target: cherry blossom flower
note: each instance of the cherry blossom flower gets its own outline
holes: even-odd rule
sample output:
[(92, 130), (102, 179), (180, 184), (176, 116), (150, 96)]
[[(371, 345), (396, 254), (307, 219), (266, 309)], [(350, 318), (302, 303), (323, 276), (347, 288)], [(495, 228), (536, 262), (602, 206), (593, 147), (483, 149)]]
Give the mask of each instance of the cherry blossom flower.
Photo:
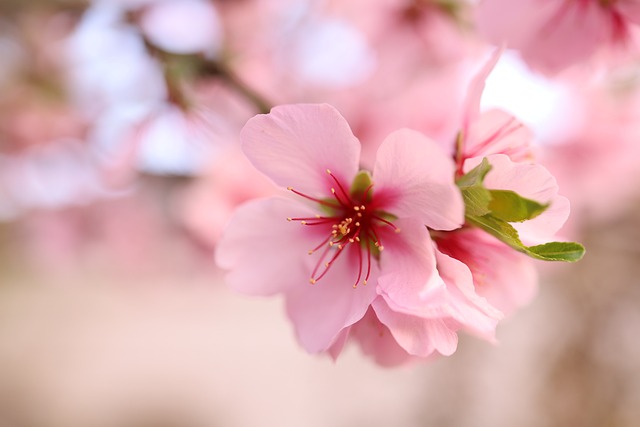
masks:
[[(227, 283), (236, 290), (253, 295), (271, 295), (284, 292), (287, 312), (295, 327), (298, 339), (306, 350), (313, 353), (324, 351), (346, 339), (344, 329), (361, 320), (371, 306), (406, 351), (423, 356), (436, 351), (451, 353), (451, 339), (446, 320), (441, 320), (439, 328), (423, 329), (421, 335), (410, 336), (412, 319), (455, 318), (455, 304), (448, 300), (446, 285), (435, 269), (436, 255), (427, 227), (436, 230), (454, 230), (462, 225), (464, 212), (461, 196), (453, 181), (454, 163), (434, 142), (417, 132), (404, 129), (390, 134), (379, 148), (373, 173), (358, 172), (360, 145), (343, 118), (333, 107), (326, 105), (292, 105), (275, 107), (269, 115), (258, 115), (248, 122), (241, 134), (243, 149), (256, 168), (293, 194), (293, 198), (272, 198), (252, 201), (238, 208), (219, 243), (215, 258), (221, 268), (228, 270)], [(424, 341), (434, 331), (443, 333), (449, 339), (446, 346), (440, 346), (441, 341), (436, 335), (438, 345)]]
[[(480, 112), (480, 102), (486, 79), (496, 64), (501, 54), (501, 49), (497, 49), (472, 80), (469, 86), (457, 142), (456, 158), (459, 176), (467, 173), (486, 159), (491, 167), (482, 183), (488, 190), (506, 190), (549, 207), (536, 217), (520, 223), (511, 223), (522, 241), (528, 244), (547, 242), (563, 225), (569, 216), (569, 200), (558, 194), (558, 185), (551, 173), (541, 165), (534, 162), (531, 148), (532, 132), (514, 116), (504, 111), (496, 109)], [(434, 237), (438, 250), (464, 263), (471, 271), (476, 294), (486, 298), (491, 305), (506, 315), (510, 315), (519, 307), (531, 301), (537, 290), (537, 276), (531, 260), (480, 229), (466, 227), (452, 232), (437, 233)]]
[(479, 30), (493, 42), (498, 44), (506, 41), (509, 47), (519, 50), (525, 60), (535, 69), (549, 73), (557, 73), (571, 65), (583, 62), (601, 50), (606, 49), (629, 47), (632, 43), (632, 33), (637, 30), (636, 24), (640, 22), (640, 8), (635, 0), (526, 0), (515, 2), (508, 0), (484, 0), (478, 7), (477, 17)]

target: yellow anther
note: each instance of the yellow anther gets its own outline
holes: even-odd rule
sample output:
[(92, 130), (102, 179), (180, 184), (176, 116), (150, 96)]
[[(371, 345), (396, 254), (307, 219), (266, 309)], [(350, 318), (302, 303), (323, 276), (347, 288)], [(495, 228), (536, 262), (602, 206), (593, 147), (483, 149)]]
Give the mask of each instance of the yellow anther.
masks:
[(316, 282), (317, 281), (313, 278), (309, 278), (311, 279), (309, 280), (311, 284), (315, 284)]
[(293, 189), (293, 187), (289, 187), (291, 186), (287, 187), (287, 190), (292, 191)]
[(360, 207), (356, 206), (355, 205), (353, 209), (356, 211), (359, 211), (360, 209)]
[(331, 171), (328, 169), (326, 169), (326, 173), (329, 174), (331, 174)]
[(292, 218), (288, 217), (287, 219), (286, 217), (287, 221), (290, 221), (288, 222), (292, 221)]

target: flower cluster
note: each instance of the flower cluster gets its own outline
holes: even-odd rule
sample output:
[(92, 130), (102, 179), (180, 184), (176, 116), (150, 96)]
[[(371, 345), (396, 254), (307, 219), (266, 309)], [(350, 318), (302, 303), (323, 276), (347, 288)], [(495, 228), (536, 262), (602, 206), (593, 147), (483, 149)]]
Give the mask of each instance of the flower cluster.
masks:
[(243, 151), (256, 168), (289, 194), (252, 201), (238, 208), (217, 247), (217, 264), (229, 272), (225, 280), (234, 290), (253, 295), (284, 294), (287, 312), (302, 346), (310, 353), (327, 352), (336, 359), (347, 341), (354, 340), (381, 365), (394, 365), (439, 354), (450, 355), (456, 350), (459, 331), (466, 331), (493, 342), (499, 320), (529, 299), (535, 291), (535, 273), (526, 256), (548, 260), (577, 261), (584, 250), (576, 243), (546, 242), (562, 225), (570, 213), (567, 199), (559, 196), (557, 183), (545, 168), (532, 162), (528, 147), (528, 132), (514, 117), (499, 111), (479, 112), (479, 101), (484, 80), (499, 55), (495, 55), (472, 84), (453, 157), (441, 145), (420, 132), (404, 128), (390, 133), (379, 146), (372, 170), (360, 169), (360, 143), (341, 114), (329, 104), (282, 105), (249, 120), (240, 134)]

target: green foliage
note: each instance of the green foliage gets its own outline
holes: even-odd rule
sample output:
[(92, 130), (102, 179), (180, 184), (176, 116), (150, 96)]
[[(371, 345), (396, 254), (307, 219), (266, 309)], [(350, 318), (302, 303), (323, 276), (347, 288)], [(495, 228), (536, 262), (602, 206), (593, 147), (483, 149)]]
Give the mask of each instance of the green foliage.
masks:
[(516, 250), (536, 259), (551, 261), (575, 262), (583, 257), (585, 250), (582, 245), (572, 242), (551, 242), (535, 246), (525, 246), (520, 239), (517, 230), (509, 223), (526, 221), (536, 217), (546, 210), (549, 206), (523, 197), (512, 191), (506, 190), (490, 190), (485, 187), (483, 181), (491, 169), (491, 166), (485, 157), (480, 164), (457, 180), (457, 184), (461, 191), (465, 204), (465, 215), (468, 223), (482, 229)]

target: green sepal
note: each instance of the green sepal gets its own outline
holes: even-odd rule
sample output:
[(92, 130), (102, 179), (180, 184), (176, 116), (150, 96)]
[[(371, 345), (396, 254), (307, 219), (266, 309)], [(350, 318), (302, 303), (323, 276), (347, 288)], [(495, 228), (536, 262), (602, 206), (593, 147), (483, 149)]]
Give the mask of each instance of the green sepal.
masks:
[(550, 204), (542, 204), (530, 199), (525, 198), (513, 191), (507, 190), (489, 190), (490, 196), (490, 200), (488, 208), (493, 216), (507, 222), (521, 222), (535, 218), (548, 208)]

